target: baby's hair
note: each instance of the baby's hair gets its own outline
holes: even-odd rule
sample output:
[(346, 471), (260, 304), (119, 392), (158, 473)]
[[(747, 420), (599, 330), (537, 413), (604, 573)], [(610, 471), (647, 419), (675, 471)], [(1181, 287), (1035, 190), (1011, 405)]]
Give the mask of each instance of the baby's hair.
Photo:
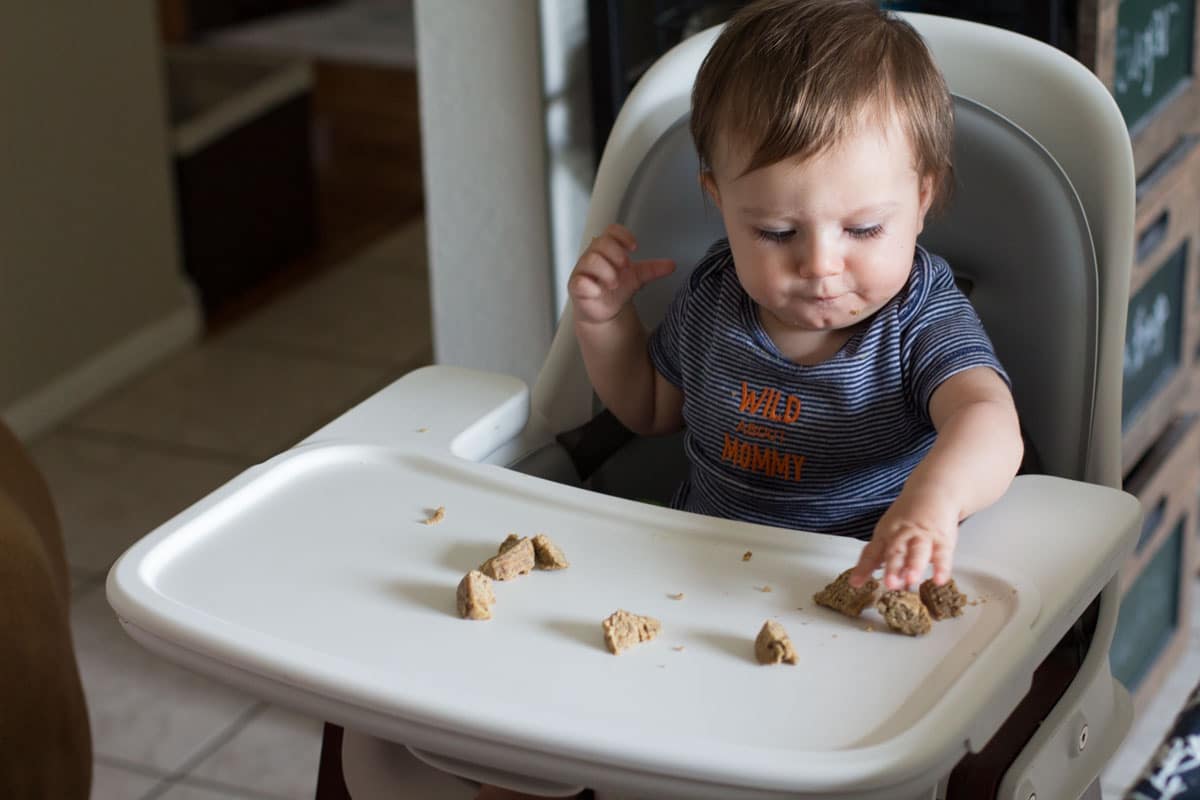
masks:
[(701, 65), (692, 93), (691, 131), (703, 170), (712, 171), (717, 149), (734, 146), (750, 156), (739, 175), (788, 159), (802, 161), (833, 147), (867, 121), (885, 124), (894, 113), (911, 142), (917, 174), (932, 179), (935, 207), (946, 200), (952, 181), (953, 112), (946, 84), (919, 34), (902, 19), (879, 9), (872, 0), (760, 0), (741, 9), (731, 18)]

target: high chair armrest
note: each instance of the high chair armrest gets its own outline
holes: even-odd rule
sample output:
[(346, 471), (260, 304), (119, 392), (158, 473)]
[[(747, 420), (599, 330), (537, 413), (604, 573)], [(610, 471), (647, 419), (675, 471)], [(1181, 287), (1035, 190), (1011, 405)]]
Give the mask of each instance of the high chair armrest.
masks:
[(1109, 665), (1109, 650), (1115, 629), (1120, 601), (1119, 579), (1115, 575), (1102, 591), (1099, 617), (1089, 651), (1076, 677), (1006, 773), (996, 797), (1023, 800), (1032, 796), (1073, 798), (1082, 797), (1093, 779), (1112, 758), (1131, 726), (1133, 711), (1128, 691), (1112, 676)]
[(458, 367), (437, 365), (420, 368), (408, 373), (346, 412), (302, 441), (298, 446), (337, 443), (359, 443), (443, 453), (447, 451), (469, 461), (504, 461), (523, 448), (516, 440), (528, 423), (530, 406), (528, 386), (513, 376)]

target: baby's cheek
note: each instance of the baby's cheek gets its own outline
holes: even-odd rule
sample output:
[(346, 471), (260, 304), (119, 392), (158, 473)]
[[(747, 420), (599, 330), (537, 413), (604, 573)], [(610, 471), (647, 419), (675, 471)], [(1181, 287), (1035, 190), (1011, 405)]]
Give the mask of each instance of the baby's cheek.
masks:
[(911, 269), (911, 259), (897, 263), (892, 262), (880, 264), (874, 271), (868, 283), (867, 290), (874, 302), (885, 303), (901, 291), (907, 282)]

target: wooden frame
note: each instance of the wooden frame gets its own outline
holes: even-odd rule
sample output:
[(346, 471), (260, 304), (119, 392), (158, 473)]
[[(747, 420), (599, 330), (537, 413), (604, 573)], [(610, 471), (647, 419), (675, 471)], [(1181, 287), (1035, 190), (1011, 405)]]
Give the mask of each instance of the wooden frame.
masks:
[[(1180, 135), (1200, 129), (1200, 7), (1194, 7), (1192, 31), (1191, 79), (1161, 99), (1144, 118), (1134, 123), (1130, 128), (1136, 172), (1140, 176), (1149, 170), (1173, 145)], [(1096, 73), (1108, 88), (1113, 91), (1116, 78), (1118, 15), (1121, 0), (1080, 0), (1078, 10), (1077, 58)], [(1200, 5), (1196, 0), (1177, 0), (1177, 2)]]
[[(1200, 136), (1186, 137), (1161, 167), (1151, 171), (1140, 183), (1136, 222), (1137, 251), (1131, 275), (1130, 298), (1136, 298), (1140, 289), (1156, 276), (1181, 248), (1186, 247), (1184, 270), (1179, 368), (1166, 385), (1159, 388), (1153, 398), (1138, 409), (1133, 421), (1124, 431), (1122, 443), (1122, 471), (1125, 475), (1164, 431), (1188, 399), (1200, 336), (1200, 186)], [(1129, 319), (1127, 325), (1137, 325), (1136, 319)]]
[(1120, 587), (1123, 598), (1136, 582), (1147, 566), (1168, 542), (1177, 528), (1182, 524), (1179, 594), (1177, 601), (1177, 625), (1169, 643), (1158, 656), (1156, 662), (1132, 691), (1136, 711), (1141, 714), (1184, 649), (1190, 632), (1190, 594), (1196, 554), (1197, 518), (1197, 487), (1200, 483), (1200, 416), (1190, 415), (1177, 419), (1150, 451), (1138, 468), (1125, 482), (1125, 490), (1137, 496), (1143, 507), (1149, 529), (1144, 531), (1137, 550), (1123, 565), (1120, 575)]

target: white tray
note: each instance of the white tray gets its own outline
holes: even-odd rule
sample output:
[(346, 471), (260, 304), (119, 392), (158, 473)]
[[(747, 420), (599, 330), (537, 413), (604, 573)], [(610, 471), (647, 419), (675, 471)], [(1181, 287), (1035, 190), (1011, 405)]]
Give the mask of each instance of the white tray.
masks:
[[(1047, 636), (1058, 636), (1071, 620), (1033, 632), (1043, 606), (1039, 585), (1009, 560), (975, 556), (1007, 538), (1016, 553), (1063, 535), (1063, 508), (1072, 508), (1072, 523), (1096, 530), (1094, 552), (1069, 568), (1086, 576), (1118, 556), (1120, 536), (1137, 522), (1137, 503), (1120, 493), (1053, 478), (1020, 478), (1003, 501), (965, 524), (954, 577), (975, 604), (916, 639), (889, 633), (873, 610), (857, 621), (814, 606), (811, 595), (857, 559), (861, 542), (708, 518), (608, 497), (448, 456), (360, 445), (306, 445), (249, 471), (147, 537), (120, 559), (109, 578), (109, 599), (133, 635), (156, 649), (197, 654), (224, 678), (260, 687), (265, 680), (339, 722), (360, 718), (373, 730), (449, 756), (521, 771), (523, 763), (583, 764), (762, 792), (841, 791), (911, 785), (957, 761), (973, 738), (980, 746), (1024, 691)], [(538, 572), (496, 585), (494, 620), (466, 621), (455, 614), (455, 588), (464, 573), (490, 556), (507, 533), (551, 535), (573, 564), (562, 572)], [(618, 607), (660, 618), (664, 628), (659, 638), (616, 657), (604, 650), (600, 621)], [(760, 666), (753, 659), (753, 640), (765, 619), (782, 621), (801, 656), (799, 665)], [(1073, 581), (1052, 599), (1055, 614), (1078, 613), (1076, 592), (1097, 591)], [(441, 524), (421, 524), (435, 506), (447, 508)]]

